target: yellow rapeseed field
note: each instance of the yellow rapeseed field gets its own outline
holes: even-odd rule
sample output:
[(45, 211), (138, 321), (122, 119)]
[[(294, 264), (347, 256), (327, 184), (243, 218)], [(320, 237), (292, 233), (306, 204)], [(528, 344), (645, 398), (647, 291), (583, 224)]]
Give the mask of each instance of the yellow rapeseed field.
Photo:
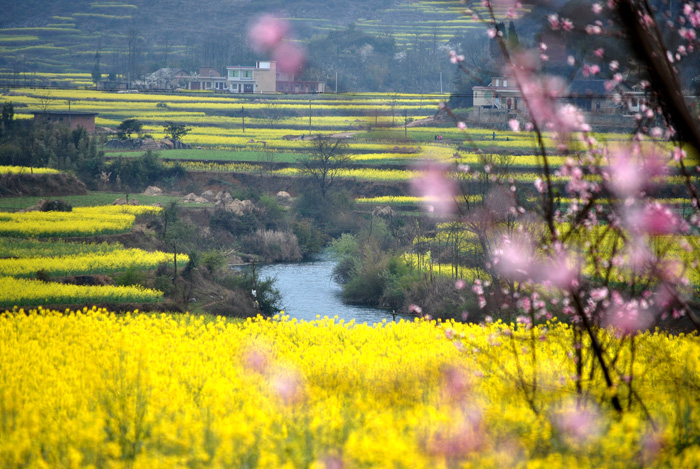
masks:
[[(698, 337), (645, 334), (636, 338), (634, 361), (634, 388), (654, 423), (635, 402), (620, 416), (609, 410), (600, 372), (583, 378), (583, 392), (578, 400), (572, 376), (576, 373), (575, 361), (565, 353), (573, 339), (570, 327), (554, 323), (528, 331), (496, 324), (474, 325), (420, 321), (381, 324), (373, 327), (328, 319), (309, 322), (258, 319), (234, 323), (221, 318), (209, 322), (199, 317), (128, 313), (122, 316), (87, 308), (81, 311), (17, 311), (0, 315), (0, 467), (26, 467), (173, 468), (230, 467), (295, 468), (354, 467), (420, 468), (485, 467), (699, 467), (700, 457), (697, 387), (700, 382), (700, 345)], [(611, 337), (605, 340), (611, 348), (619, 347), (618, 368), (629, 367), (631, 356), (623, 341)], [(615, 378), (626, 410), (626, 380)], [(534, 373), (538, 378), (536, 393), (525, 387)]]
[(117, 205), (115, 206), (78, 207), (69, 212), (36, 212), (14, 213), (0, 212), (0, 236), (17, 237), (56, 237), (79, 236), (92, 236), (100, 234), (116, 233), (129, 230), (134, 223), (136, 215), (151, 213), (159, 213), (161, 207), (147, 206)]

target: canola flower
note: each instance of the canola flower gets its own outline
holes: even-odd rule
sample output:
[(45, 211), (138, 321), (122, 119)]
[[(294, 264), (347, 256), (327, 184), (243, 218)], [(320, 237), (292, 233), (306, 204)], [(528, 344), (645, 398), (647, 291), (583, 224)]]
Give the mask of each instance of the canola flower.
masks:
[(161, 291), (135, 286), (113, 286), (109, 285), (91, 286), (76, 285), (27, 279), (21, 279), (9, 277), (0, 277), (0, 306), (5, 307), (21, 306), (25, 307), (45, 305), (67, 304), (102, 303), (151, 303), (160, 301), (163, 295)]
[(36, 212), (14, 213), (0, 213), (0, 236), (21, 237), (51, 237), (90, 236), (123, 232), (129, 230), (133, 224), (136, 216), (150, 213), (154, 214), (163, 209), (159, 207), (126, 205), (110, 206), (76, 207), (70, 212)]
[[(19, 310), (0, 315), (0, 415), (0, 464), (4, 467), (123, 467), (148, 468), (209, 467), (400, 467), (423, 468), (474, 467), (698, 467), (700, 449), (694, 442), (700, 434), (700, 422), (689, 417), (700, 410), (693, 391), (700, 374), (700, 343), (697, 335), (641, 334), (634, 354), (635, 389), (655, 422), (655, 430), (637, 403), (619, 417), (604, 405), (602, 378), (596, 374), (584, 378), (586, 396), (576, 406), (575, 361), (565, 353), (573, 338), (571, 327), (554, 322), (527, 330), (499, 323), (475, 325), (420, 320), (369, 326), (325, 318), (310, 322), (256, 319), (235, 323), (220, 318), (211, 322), (195, 316), (147, 315), (136, 312), (118, 315), (102, 310), (85, 308), (77, 311)], [(529, 404), (516, 376), (529, 380), (535, 373), (539, 379), (534, 399), (538, 413)], [(618, 356), (621, 367), (633, 358), (623, 346)], [(537, 362), (527, 350), (519, 357), (512, 348), (537, 348)], [(605, 340), (614, 348), (624, 344), (612, 335)]]
[(0, 174), (57, 174), (61, 172), (55, 169), (49, 168), (34, 168), (23, 166), (0, 166)]
[(0, 255), (5, 258), (51, 257), (93, 253), (99, 253), (104, 254), (123, 249), (123, 245), (119, 243), (73, 243), (62, 240), (43, 241), (35, 239), (0, 238)]
[[(23, 277), (33, 276), (37, 271), (42, 271), (51, 276), (72, 275), (84, 275), (102, 273), (122, 272), (131, 268), (148, 270), (154, 269), (160, 265), (173, 263), (173, 254), (159, 251), (149, 252), (139, 249), (120, 249), (105, 253), (84, 253), (54, 257), (45, 257), (35, 256), (16, 259), (0, 259), (0, 276)], [(183, 262), (189, 262), (189, 257), (184, 254), (177, 254), (178, 258)]]
[[(363, 204), (377, 204), (400, 205), (409, 205), (434, 202), (436, 200), (434, 197), (420, 196), (379, 196), (375, 197), (362, 197), (355, 199), (355, 202)], [(479, 202), (483, 199), (481, 195), (471, 195), (466, 197), (469, 202)], [(463, 198), (459, 199), (463, 201)]]
[(431, 275), (460, 279), (468, 283), (472, 283), (477, 279), (488, 280), (489, 276), (480, 269), (472, 268), (458, 265), (433, 262), (431, 252), (429, 251), (424, 254), (420, 255), (416, 253), (405, 253), (401, 256), (407, 264), (411, 267), (430, 274)]

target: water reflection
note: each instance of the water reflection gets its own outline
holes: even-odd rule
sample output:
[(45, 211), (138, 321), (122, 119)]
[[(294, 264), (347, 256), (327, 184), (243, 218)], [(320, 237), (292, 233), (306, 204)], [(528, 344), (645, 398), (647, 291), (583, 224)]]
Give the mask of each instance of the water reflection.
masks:
[(257, 268), (261, 278), (276, 278), (276, 285), (282, 296), (282, 302), (286, 314), (293, 318), (301, 320), (315, 320), (317, 315), (332, 317), (337, 315), (339, 319), (343, 319), (347, 322), (353, 319), (358, 323), (374, 324), (383, 320), (392, 321), (391, 311), (376, 308), (343, 304), (341, 296), (341, 287), (331, 277), (335, 262), (329, 256), (325, 255), (315, 260), (308, 262), (264, 265)]

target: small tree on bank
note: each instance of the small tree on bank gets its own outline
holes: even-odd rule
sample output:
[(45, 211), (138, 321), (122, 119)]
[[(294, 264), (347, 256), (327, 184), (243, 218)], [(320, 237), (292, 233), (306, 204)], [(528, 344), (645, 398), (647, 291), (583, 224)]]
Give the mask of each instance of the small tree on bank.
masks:
[(180, 140), (189, 133), (193, 129), (190, 127), (188, 127), (184, 124), (179, 124), (171, 121), (167, 121), (163, 128), (165, 133), (167, 137), (174, 141)]
[(131, 119), (127, 119), (121, 122), (117, 129), (117, 135), (120, 140), (130, 139), (132, 134), (136, 133), (138, 135), (141, 131), (144, 125), (138, 119), (132, 118)]

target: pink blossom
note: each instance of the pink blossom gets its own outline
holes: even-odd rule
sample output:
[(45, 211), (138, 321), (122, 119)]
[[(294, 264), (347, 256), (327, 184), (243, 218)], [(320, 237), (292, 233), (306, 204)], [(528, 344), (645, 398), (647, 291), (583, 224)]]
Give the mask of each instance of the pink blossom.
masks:
[[(614, 71), (618, 70), (619, 66), (619, 62), (616, 60), (614, 60), (610, 62), (609, 65), (610, 70)], [(620, 79), (615, 78), (616, 81), (621, 81), (622, 77), (620, 74)]]
[(487, 31), (488, 36), (492, 39), (496, 37), (497, 33), (497, 30), (494, 28), (489, 28)]
[(423, 171), (420, 176), (412, 180), (412, 190), (415, 194), (426, 198), (429, 210), (437, 212), (439, 214), (448, 214), (453, 211), (455, 204), (454, 199), (457, 194), (457, 189), (456, 182), (448, 177), (446, 168), (431, 164)]
[(456, 64), (460, 62), (463, 62), (465, 58), (464, 55), (458, 55), (454, 50), (450, 50), (449, 52), (450, 60), (451, 63)]
[(267, 52), (277, 47), (290, 32), (290, 26), (288, 22), (280, 20), (271, 15), (267, 14), (260, 17), (251, 27), (248, 34), (253, 49), (257, 52)]
[(686, 28), (685, 29), (684, 27), (679, 29), (679, 35), (683, 38), (689, 41), (692, 41), (696, 39), (696, 34), (695, 30)]
[(548, 20), (550, 24), (551, 29), (553, 30), (557, 30), (560, 28), (561, 24), (559, 18), (557, 14), (551, 14), (548, 16)]
[(294, 43), (285, 42), (276, 47), (273, 52), (273, 59), (277, 61), (277, 69), (284, 73), (298, 73), (305, 63), (306, 59), (304, 50), (298, 45)]
[(515, 132), (519, 132), (520, 130), (520, 124), (518, 120), (516, 119), (510, 119), (508, 123), (511, 130), (511, 131)]
[(570, 66), (574, 66), (576, 62), (575, 58), (571, 55), (570, 54), (567, 58), (567, 64)]
[(465, 288), (466, 284), (466, 283), (463, 279), (459, 279), (455, 281), (455, 287), (457, 290), (461, 290)]
[(602, 29), (600, 26), (596, 25), (587, 25), (585, 28), (586, 33), (590, 35), (599, 35), (602, 33)]
[(619, 335), (628, 335), (633, 334), (640, 330), (646, 330), (653, 322), (654, 318), (646, 304), (639, 300), (635, 299), (625, 302), (621, 305), (612, 306), (607, 312), (604, 321), (604, 325), (613, 327)]
[(595, 55), (602, 58), (604, 54), (604, 48), (600, 47), (602, 48), (596, 48), (598, 49), (594, 50), (594, 55)]
[(423, 313), (423, 311), (421, 307), (417, 305), (413, 304), (411, 304), (408, 308), (409, 312), (418, 315), (422, 315)]
[(457, 129), (458, 127), (461, 131), (462, 130), (466, 129), (466, 123), (461, 121), (457, 123)]
[(663, 205), (657, 202), (648, 203), (643, 209), (633, 209), (628, 211), (626, 215), (626, 224), (632, 232), (656, 236), (672, 234), (681, 231), (682, 226), (681, 222), (669, 207)]
[(603, 9), (603, 5), (600, 3), (594, 3), (592, 6), (592, 10), (596, 15), (601, 13)]
[(537, 191), (542, 194), (543, 193), (546, 191), (546, 186), (544, 182), (541, 178), (537, 178), (534, 183), (534, 185)]

